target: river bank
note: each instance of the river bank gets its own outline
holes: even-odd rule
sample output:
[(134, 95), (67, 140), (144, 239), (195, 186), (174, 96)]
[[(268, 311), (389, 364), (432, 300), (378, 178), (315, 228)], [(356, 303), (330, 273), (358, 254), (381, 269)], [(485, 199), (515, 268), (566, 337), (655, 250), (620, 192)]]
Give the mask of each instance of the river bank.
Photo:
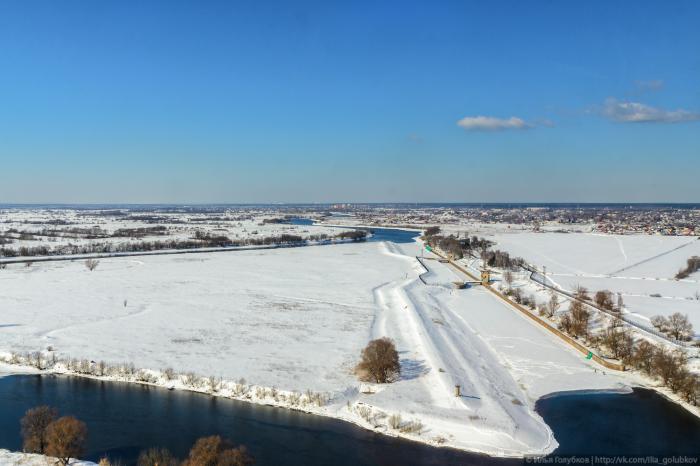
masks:
[[(10, 451), (20, 449), (19, 421), (25, 410), (41, 403), (57, 407), (61, 414), (71, 414), (86, 422), (89, 430), (87, 449), (82, 461), (71, 463), (86, 466), (104, 457), (128, 466), (135, 464), (139, 451), (152, 446), (166, 447), (181, 459), (197, 437), (218, 434), (246, 445), (260, 466), (281, 464), (315, 466), (330, 464), (365, 466), (402, 464), (421, 465), (467, 464), (501, 466), (522, 464), (522, 460), (497, 458), (446, 448), (436, 448), (376, 433), (338, 420), (187, 391), (69, 376), (26, 374), (0, 377), (0, 450), (0, 464), (45, 464), (45, 457)], [(700, 421), (651, 391), (636, 389), (627, 393), (608, 391), (570, 392), (551, 394), (539, 400), (537, 409), (552, 427), (560, 445), (547, 460), (570, 456), (627, 457), (656, 456), (659, 463), (671, 455), (692, 457), (700, 435)]]

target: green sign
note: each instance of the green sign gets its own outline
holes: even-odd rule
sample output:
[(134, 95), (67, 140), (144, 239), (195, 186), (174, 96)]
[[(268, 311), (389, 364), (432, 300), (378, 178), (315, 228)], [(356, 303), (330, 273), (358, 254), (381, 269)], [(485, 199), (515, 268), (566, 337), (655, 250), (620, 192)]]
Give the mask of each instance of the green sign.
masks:
[(426, 245), (425, 248), (427, 251), (432, 251), (432, 248), (428, 245)]
[(590, 359), (588, 360), (592, 359), (593, 355), (594, 354), (590, 351), (589, 350), (587, 357), (586, 355), (586, 359)]

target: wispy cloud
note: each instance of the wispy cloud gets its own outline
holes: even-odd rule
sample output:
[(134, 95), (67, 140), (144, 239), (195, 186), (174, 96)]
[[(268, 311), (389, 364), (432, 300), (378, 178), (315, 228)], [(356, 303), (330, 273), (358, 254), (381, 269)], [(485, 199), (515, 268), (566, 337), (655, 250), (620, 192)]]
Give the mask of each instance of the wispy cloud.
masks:
[(635, 81), (635, 85), (638, 91), (656, 91), (661, 90), (664, 86), (664, 81), (659, 79), (653, 80), (641, 80)]
[(623, 101), (619, 101), (613, 98), (608, 98), (602, 108), (601, 114), (606, 117), (616, 122), (629, 123), (675, 123), (700, 120), (700, 113), (688, 111), (683, 109), (671, 110), (667, 110), (636, 102)]
[(532, 125), (517, 117), (511, 117), (506, 119), (484, 116), (472, 116), (468, 117), (464, 117), (457, 122), (457, 125), (468, 131), (492, 131), (515, 130), (519, 130), (531, 128)]
[(423, 139), (419, 134), (415, 133), (409, 133), (407, 137), (408, 140), (416, 144), (421, 144), (423, 143)]

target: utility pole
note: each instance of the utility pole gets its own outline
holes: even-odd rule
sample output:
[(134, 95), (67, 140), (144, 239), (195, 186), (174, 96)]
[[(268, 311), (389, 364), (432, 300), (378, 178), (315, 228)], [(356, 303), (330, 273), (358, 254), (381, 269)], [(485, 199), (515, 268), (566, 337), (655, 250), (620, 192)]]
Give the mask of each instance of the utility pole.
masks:
[(547, 281), (546, 276), (546, 265), (543, 265), (543, 280), (542, 287), (543, 285), (543, 290), (546, 289), (546, 285)]

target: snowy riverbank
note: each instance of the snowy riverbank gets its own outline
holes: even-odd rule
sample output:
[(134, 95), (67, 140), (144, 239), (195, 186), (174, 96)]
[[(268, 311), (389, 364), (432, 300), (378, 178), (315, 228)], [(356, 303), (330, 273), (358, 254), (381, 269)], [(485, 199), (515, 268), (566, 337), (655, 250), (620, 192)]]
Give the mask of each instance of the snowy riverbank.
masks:
[[(53, 461), (49, 458), (43, 455), (18, 452), (12, 452), (4, 449), (0, 449), (0, 464), (8, 466), (46, 466), (50, 464), (55, 464), (58, 460)], [(96, 463), (78, 460), (72, 460), (70, 464), (72, 466), (95, 466)]]
[[(1, 349), (8, 360), (41, 350), (45, 362), (57, 361), (50, 372), (141, 383), (200, 392), (341, 419), (378, 432), (431, 444), (508, 457), (550, 453), (558, 445), (551, 431), (534, 409), (537, 398), (556, 391), (593, 389), (620, 390), (635, 384), (630, 374), (605, 373), (482, 289), (454, 290), (455, 271), (436, 260), (425, 260), (427, 274), (417, 259), (419, 244), (367, 243), (310, 248), (243, 252), (233, 255), (210, 253), (191, 258), (169, 256), (105, 260), (94, 273), (77, 264), (59, 263), (0, 272), (0, 284), (6, 292), (0, 298), (4, 310)], [(367, 340), (386, 335), (396, 340), (402, 367), (402, 378), (391, 385), (377, 386), (359, 383), (351, 372)], [(454, 397), (454, 385), (460, 385), (462, 396)], [(100, 360), (107, 362), (101, 373)]]

